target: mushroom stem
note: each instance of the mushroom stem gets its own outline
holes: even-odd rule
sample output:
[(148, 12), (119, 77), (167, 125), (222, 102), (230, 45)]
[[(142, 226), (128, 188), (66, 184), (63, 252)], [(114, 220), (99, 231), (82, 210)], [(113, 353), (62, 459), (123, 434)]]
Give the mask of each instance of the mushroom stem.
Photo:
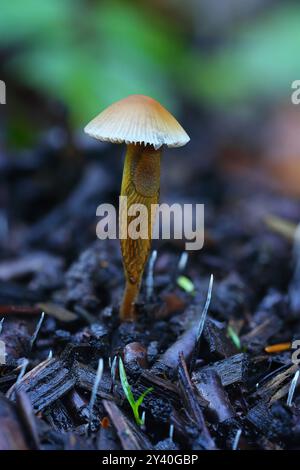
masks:
[[(160, 162), (161, 150), (155, 150), (153, 146), (138, 144), (128, 144), (125, 160), (121, 192), (121, 196), (126, 196), (127, 207), (121, 203), (120, 211), (121, 247), (126, 283), (124, 295), (120, 311), (121, 320), (126, 321), (131, 321), (135, 319), (135, 310), (134, 303), (138, 295), (144, 269), (150, 252), (153, 226), (155, 215), (155, 211), (153, 206), (158, 204), (160, 189)], [(130, 224), (138, 217), (140, 223), (137, 229), (140, 233), (141, 237), (133, 239), (130, 233)], [(134, 216), (128, 214), (133, 204), (142, 204), (147, 211), (133, 211)], [(147, 227), (147, 233), (142, 235), (142, 225)]]

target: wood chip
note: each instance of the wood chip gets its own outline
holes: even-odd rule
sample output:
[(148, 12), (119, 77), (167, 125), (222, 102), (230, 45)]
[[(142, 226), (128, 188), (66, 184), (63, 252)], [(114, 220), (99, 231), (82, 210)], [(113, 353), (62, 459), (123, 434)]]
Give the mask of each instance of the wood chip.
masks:
[(222, 422), (227, 420), (235, 416), (235, 412), (230, 402), (227, 394), (222, 385), (221, 380), (218, 374), (213, 369), (207, 368), (206, 370), (202, 370), (197, 377), (197, 382), (195, 382), (196, 387), (202, 399), (208, 401), (208, 408), (212, 413), (216, 422)]
[(206, 366), (197, 371), (192, 374), (192, 378), (195, 383), (199, 382), (201, 379), (201, 372), (209, 369), (215, 371), (219, 375), (223, 387), (236, 383), (241, 382), (245, 379), (245, 377), (248, 367), (249, 360), (249, 356), (245, 353), (240, 353), (220, 361), (218, 361), (208, 366)]
[[(84, 390), (92, 391), (96, 376), (96, 371), (93, 369), (85, 365), (75, 361), (72, 370), (76, 382), (76, 386)], [(111, 387), (111, 383), (107, 379), (107, 377), (104, 373), (100, 385), (97, 391), (97, 396), (108, 399), (108, 400), (113, 398), (109, 392)]]
[(226, 328), (222, 326), (217, 324), (216, 322), (209, 318), (207, 318), (203, 333), (204, 338), (208, 344), (210, 352), (218, 355), (222, 357), (229, 357), (235, 354), (237, 351), (231, 340), (227, 337)]
[(284, 412), (283, 408), (280, 409), (280, 413), (273, 413), (272, 409), (269, 405), (265, 400), (260, 400), (255, 406), (251, 408), (245, 418), (250, 422), (261, 432), (270, 439), (278, 439), (282, 434), (287, 438), (290, 431), (290, 422), (286, 423), (283, 416)]
[[(36, 414), (48, 407), (71, 389), (75, 384), (75, 377), (65, 368), (60, 360), (56, 359), (51, 359), (45, 361), (37, 366), (26, 374), (24, 376), (18, 385), (14, 386), (15, 393), (24, 391), (27, 393)], [(12, 389), (7, 392), (11, 393)]]

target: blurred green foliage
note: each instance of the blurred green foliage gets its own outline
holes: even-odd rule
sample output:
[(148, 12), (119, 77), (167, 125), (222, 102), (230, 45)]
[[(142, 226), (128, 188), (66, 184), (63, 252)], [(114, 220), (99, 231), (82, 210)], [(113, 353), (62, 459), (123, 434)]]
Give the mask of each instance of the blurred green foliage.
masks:
[[(291, 82), (300, 77), (300, 70), (298, 57), (300, 41), (300, 29), (299, 25), (300, 13), (300, 7), (287, 3), (282, 6), (266, 11), (262, 16), (243, 25), (238, 29), (230, 32), (224, 45), (210, 57), (193, 51), (187, 59), (194, 72), (188, 85), (192, 95), (210, 105), (225, 106), (246, 101), (271, 99), (276, 100), (284, 98), (286, 102), (290, 102)], [(187, 64), (185, 68), (189, 68)]]
[(140, 93), (152, 95), (173, 108), (176, 103), (174, 90), (169, 74), (176, 57), (182, 47), (173, 29), (160, 20), (157, 16), (153, 16), (132, 4), (125, 1), (88, 2), (80, 0), (43, 0), (42, 3), (36, 0), (27, 0), (26, 4), (18, 0), (3, 5), (0, 17), (0, 45), (21, 44), (21, 51), (10, 60), (8, 67), (10, 75), (17, 77), (20, 81), (61, 99), (68, 104), (75, 124), (82, 125), (106, 105), (129, 94)]
[[(192, 34), (188, 34), (190, 27), (186, 24), (185, 33), (180, 24), (180, 11), (171, 18), (149, 4), (146, 9), (138, 2), (123, 0), (88, 1), (84, 0), (16, 0), (2, 3), (0, 19), (0, 48), (15, 47), (10, 59), (6, 64), (6, 72), (16, 80), (35, 88), (49, 96), (60, 99), (68, 105), (73, 124), (81, 126), (108, 104), (131, 93), (139, 93), (151, 95), (176, 112), (177, 97), (187, 96), (196, 103), (204, 103), (210, 106), (227, 106), (245, 100), (256, 98), (289, 95), (291, 82), (299, 77), (298, 48), (300, 41), (300, 30), (299, 26), (300, 8), (287, 2), (267, 11), (261, 16), (242, 23), (240, 27), (229, 31), (218, 46), (208, 51), (195, 45)], [(190, 0), (186, 0), (180, 7), (188, 8), (195, 4)]]

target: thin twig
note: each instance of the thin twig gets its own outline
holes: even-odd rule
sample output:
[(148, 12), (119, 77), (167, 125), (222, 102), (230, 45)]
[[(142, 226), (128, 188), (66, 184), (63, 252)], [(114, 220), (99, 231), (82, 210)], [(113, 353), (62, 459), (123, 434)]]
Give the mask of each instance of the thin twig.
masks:
[(42, 325), (45, 315), (45, 314), (46, 313), (42, 312), (41, 316), (36, 326), (36, 328), (32, 336), (30, 343), (30, 351), (31, 351), (36, 340)]
[(179, 259), (178, 266), (177, 264), (177, 269), (178, 273), (182, 273), (185, 269), (187, 264), (189, 255), (188, 254), (185, 250), (181, 255)]
[(117, 356), (115, 356), (111, 364), (111, 371), (112, 387), (113, 387), (115, 381), (117, 368)]
[(174, 431), (174, 424), (170, 424), (169, 433), (169, 437), (170, 441), (174, 442), (173, 441)]
[(297, 370), (291, 382), (288, 394), (287, 402), (287, 406), (291, 407), (293, 403), (293, 399), (295, 391), (298, 381), (300, 373), (300, 371), (298, 370)]
[(93, 386), (90, 400), (89, 405), (89, 429), (91, 429), (91, 426), (93, 414), (93, 410), (95, 403), (97, 395), (99, 385), (102, 377), (103, 371), (103, 360), (101, 357), (98, 362), (98, 366)]
[(212, 293), (212, 290), (214, 278), (213, 274), (211, 274), (210, 279), (209, 285), (208, 289), (206, 302), (203, 310), (201, 314), (201, 318), (200, 318), (197, 336), (197, 341), (198, 343), (200, 339), (202, 334), (206, 319), (208, 310), (210, 305)]
[(19, 374), (17, 378), (15, 386), (16, 385), (18, 385), (21, 381), (25, 373), (29, 362), (28, 359), (24, 358)]
[(158, 251), (154, 250), (151, 255), (149, 260), (149, 264), (147, 276), (146, 281), (146, 298), (148, 302), (151, 298), (153, 293), (154, 280), (153, 275), (154, 265), (157, 258), (157, 252)]
[(190, 373), (194, 368), (194, 366), (196, 362), (197, 356), (199, 350), (201, 337), (202, 335), (205, 324), (206, 319), (211, 300), (214, 277), (211, 273), (208, 289), (206, 301), (200, 317), (197, 333), (195, 345), (189, 367)]
[(255, 384), (255, 388), (257, 389), (264, 383), (270, 379), (275, 376), (280, 372), (285, 369), (289, 368), (290, 365), (288, 364), (284, 364), (274, 371), (272, 371), (265, 376), (258, 382)]
[(18, 375), (15, 383), (8, 391), (6, 396), (10, 399), (15, 396), (15, 392), (16, 388), (21, 381), (26, 371), (26, 369), (29, 363), (28, 359), (24, 358), (22, 364), (20, 368), (20, 371)]
[(142, 413), (141, 418), (142, 426), (141, 424), (142, 429), (145, 429), (145, 421), (146, 417), (146, 413), (145, 409)]
[(237, 450), (238, 448), (238, 446), (242, 432), (242, 429), (238, 429), (235, 436), (232, 447), (232, 450)]
[(180, 361), (178, 369), (178, 376), (179, 388), (183, 403), (193, 422), (195, 423), (201, 434), (202, 439), (206, 449), (215, 449), (215, 444), (206, 425), (202, 409), (200, 403), (199, 397), (192, 382), (188, 371), (187, 366), (182, 353), (180, 353), (179, 358)]

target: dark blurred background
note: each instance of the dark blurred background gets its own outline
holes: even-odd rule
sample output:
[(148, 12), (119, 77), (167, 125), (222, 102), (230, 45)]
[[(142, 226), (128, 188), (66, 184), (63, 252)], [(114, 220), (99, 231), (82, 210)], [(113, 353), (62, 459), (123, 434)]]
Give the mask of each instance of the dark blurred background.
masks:
[[(7, 104), (0, 106), (0, 247), (5, 256), (27, 246), (43, 246), (56, 251), (73, 253), (95, 237), (95, 211), (98, 203), (117, 200), (123, 163), (121, 146), (114, 146), (94, 141), (83, 134), (83, 126), (109, 104), (130, 94), (140, 93), (152, 96), (172, 111), (192, 138), (190, 144), (182, 149), (167, 149), (163, 158), (162, 179), (162, 196), (164, 200), (206, 202), (208, 209), (206, 222), (214, 221), (214, 209), (221, 203), (236, 203), (246, 197), (249, 214), (282, 212), (286, 216), (298, 219), (295, 202), (300, 195), (300, 133), (300, 108), (291, 103), (291, 83), (299, 78), (300, 6), (298, 1), (260, 0), (141, 0), (137, 1), (121, 0), (98, 1), (94, 0), (21, 0), (2, 3), (0, 18), (0, 78), (6, 82)], [(278, 195), (288, 197), (288, 203), (276, 202)]]

